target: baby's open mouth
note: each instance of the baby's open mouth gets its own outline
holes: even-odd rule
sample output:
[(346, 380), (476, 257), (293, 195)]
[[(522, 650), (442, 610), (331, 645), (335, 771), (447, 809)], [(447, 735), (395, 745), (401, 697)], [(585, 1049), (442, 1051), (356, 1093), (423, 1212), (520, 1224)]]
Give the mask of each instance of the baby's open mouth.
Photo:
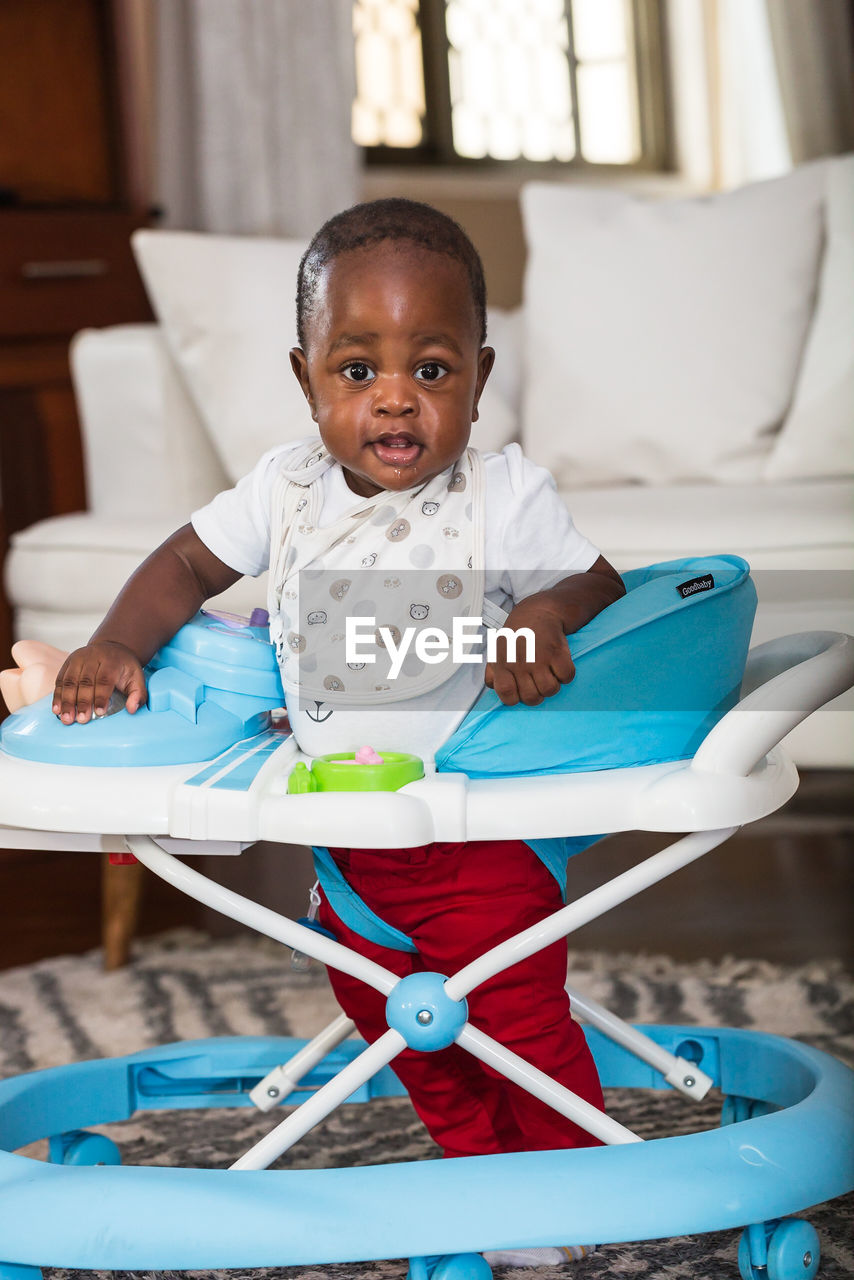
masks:
[(380, 461), (393, 466), (405, 466), (413, 464), (419, 457), (423, 446), (406, 433), (388, 433), (372, 442), (373, 450)]

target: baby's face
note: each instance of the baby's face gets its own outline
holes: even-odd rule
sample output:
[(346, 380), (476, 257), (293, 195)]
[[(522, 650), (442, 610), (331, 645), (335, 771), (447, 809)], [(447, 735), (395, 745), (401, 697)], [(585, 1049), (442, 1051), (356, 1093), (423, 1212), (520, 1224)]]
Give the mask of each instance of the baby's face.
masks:
[(402, 242), (386, 242), (340, 255), (324, 271), (308, 327), (305, 351), (295, 347), (290, 356), (326, 448), (344, 469), (350, 489), (363, 496), (421, 485), (453, 464), (466, 448), (478, 401), (494, 359), (494, 351), (480, 347), (478, 322), (466, 272), (455, 259)]

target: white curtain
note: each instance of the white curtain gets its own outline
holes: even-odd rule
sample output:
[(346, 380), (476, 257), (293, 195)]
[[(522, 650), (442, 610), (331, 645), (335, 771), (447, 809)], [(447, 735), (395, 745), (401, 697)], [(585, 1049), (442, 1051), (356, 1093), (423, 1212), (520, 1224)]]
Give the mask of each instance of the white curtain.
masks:
[(770, 27), (780, 80), (788, 135), (794, 159), (798, 163), (823, 156), (854, 150), (854, 8), (850, 0), (767, 0)]
[(766, 0), (669, 0), (667, 9), (670, 73), (674, 110), (674, 130), (678, 167), (691, 184), (701, 189), (723, 189), (782, 174), (792, 168), (792, 153), (787, 135), (780, 81), (774, 55)]
[(216, 232), (309, 237), (329, 215), (357, 201), (359, 185), (359, 157), (349, 135), (354, 87), (354, 67), (351, 7), (345, 0), (157, 0), (156, 152), (157, 200), (164, 210), (163, 226)]

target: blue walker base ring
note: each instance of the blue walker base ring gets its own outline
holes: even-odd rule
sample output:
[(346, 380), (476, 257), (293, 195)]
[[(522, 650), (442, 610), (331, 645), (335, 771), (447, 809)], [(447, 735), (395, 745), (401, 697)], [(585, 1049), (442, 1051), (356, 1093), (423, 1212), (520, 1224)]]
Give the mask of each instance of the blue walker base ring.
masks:
[[(90, 1125), (121, 1121), (141, 1110), (252, 1106), (248, 1093), (270, 1070), (296, 1052), (304, 1042), (279, 1038), (222, 1038), (168, 1045), (127, 1056), (53, 1068), (2, 1081), (0, 1094), (0, 1278), (28, 1280), (42, 1266), (121, 1269), (174, 1269), (304, 1265), (436, 1255), (587, 1240), (603, 1243), (656, 1238), (767, 1223), (845, 1193), (854, 1186), (854, 1073), (831, 1057), (799, 1043), (754, 1031), (657, 1025), (641, 1029), (663, 1047), (697, 1061), (726, 1095), (750, 1102), (729, 1108), (729, 1122), (719, 1129), (619, 1146), (334, 1169), (231, 1171), (86, 1164), (86, 1148), (97, 1162), (111, 1158), (110, 1147), (79, 1134)], [(588, 1038), (605, 1087), (666, 1088), (656, 1071), (591, 1029)], [(347, 1040), (302, 1081), (317, 1089), (365, 1047)], [(404, 1093), (391, 1069), (383, 1068), (352, 1100)], [(53, 1160), (75, 1151), (80, 1163), (43, 1163), (11, 1152), (48, 1136)]]

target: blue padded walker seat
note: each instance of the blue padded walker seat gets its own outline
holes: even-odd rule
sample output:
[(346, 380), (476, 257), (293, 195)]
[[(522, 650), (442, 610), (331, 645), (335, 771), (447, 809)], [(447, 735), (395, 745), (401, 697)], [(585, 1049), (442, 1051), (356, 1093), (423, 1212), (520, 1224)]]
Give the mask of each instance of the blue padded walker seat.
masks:
[(621, 768), (691, 758), (710, 729), (738, 701), (756, 606), (756, 593), (746, 561), (733, 555), (671, 560), (622, 574), (627, 593), (568, 638), (576, 672), (574, 680), (538, 706), (505, 706), (492, 689), (485, 689), (453, 735), (436, 754), (436, 768), (443, 772), (464, 772), (471, 777), (512, 777)]

